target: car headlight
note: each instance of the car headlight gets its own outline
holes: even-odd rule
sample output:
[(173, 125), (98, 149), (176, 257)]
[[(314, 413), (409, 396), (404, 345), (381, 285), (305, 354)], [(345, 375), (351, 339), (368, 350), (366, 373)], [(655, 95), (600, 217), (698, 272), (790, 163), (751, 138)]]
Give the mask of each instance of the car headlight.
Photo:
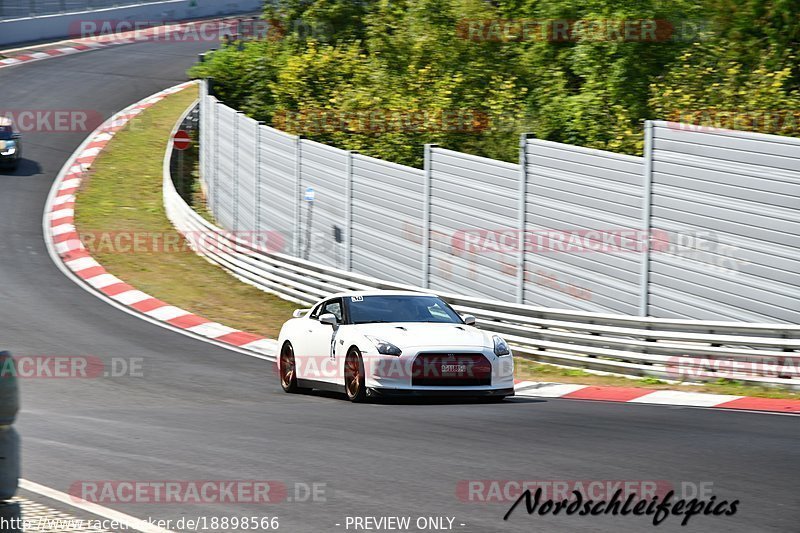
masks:
[(5, 146), (0, 150), (0, 154), (5, 155), (12, 155), (16, 153), (16, 144), (12, 141), (6, 141)]
[(493, 336), (494, 348), (494, 353), (499, 356), (509, 355), (511, 352), (509, 347), (505, 340), (498, 335)]
[(379, 354), (387, 355), (400, 356), (402, 353), (400, 349), (396, 346), (389, 342), (373, 336), (364, 336), (374, 344)]

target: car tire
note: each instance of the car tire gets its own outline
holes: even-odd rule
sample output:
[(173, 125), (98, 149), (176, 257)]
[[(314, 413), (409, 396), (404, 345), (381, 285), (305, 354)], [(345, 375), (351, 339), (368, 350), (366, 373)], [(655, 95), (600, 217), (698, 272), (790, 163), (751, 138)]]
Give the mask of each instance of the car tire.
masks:
[(287, 393), (300, 393), (308, 390), (297, 385), (297, 379), (294, 352), (291, 343), (286, 342), (281, 349), (280, 355), (277, 362), (281, 388)]
[(344, 364), (344, 376), (345, 390), (348, 400), (354, 403), (359, 403), (365, 401), (367, 394), (365, 382), (365, 374), (363, 360), (361, 354), (357, 349), (353, 348), (347, 353)]

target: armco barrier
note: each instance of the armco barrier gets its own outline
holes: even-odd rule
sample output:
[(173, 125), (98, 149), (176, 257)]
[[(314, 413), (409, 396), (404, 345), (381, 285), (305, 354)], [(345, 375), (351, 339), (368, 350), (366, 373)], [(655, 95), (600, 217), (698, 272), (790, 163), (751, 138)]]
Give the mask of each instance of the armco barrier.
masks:
[[(4, 0), (0, 5), (0, 19), (22, 18), (27, 17), (59, 14), (104, 9), (123, 6), (131, 6), (148, 3), (149, 0)], [(149, 3), (157, 3), (158, 0), (151, 0)]]
[(259, 12), (264, 4), (261, 0), (233, 0), (229, 1), (207, 0), (162, 0), (131, 2), (105, 2), (68, 1), (64, 3), (58, 2), (3, 0), (0, 4), (0, 46), (18, 43), (35, 42), (47, 40), (74, 37), (75, 29), (83, 21), (122, 21), (141, 22), (161, 21), (168, 22), (223, 15)]
[[(800, 326), (649, 318), (545, 308), (433, 291), (446, 299), (460, 312), (476, 315), (480, 327), (503, 334), (518, 352), (540, 361), (612, 372), (690, 381), (725, 378), (770, 385), (800, 388), (797, 369), (800, 365)], [(211, 262), (220, 266), (242, 281), (300, 304), (307, 305), (335, 292), (364, 289), (400, 289), (419, 290), (418, 286), (387, 281), (283, 254), (269, 252), (262, 247), (203, 219), (177, 193), (169, 172), (172, 147), (170, 142), (165, 159), (163, 182), (163, 194), (167, 216), (195, 249)]]

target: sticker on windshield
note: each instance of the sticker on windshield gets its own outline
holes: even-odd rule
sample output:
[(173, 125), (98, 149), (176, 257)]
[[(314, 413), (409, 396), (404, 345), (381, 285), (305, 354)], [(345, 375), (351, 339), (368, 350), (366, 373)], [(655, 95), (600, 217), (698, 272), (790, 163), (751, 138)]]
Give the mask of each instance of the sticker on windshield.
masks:
[(362, 302), (363, 300), (363, 296), (352, 296), (351, 299), (352, 302)]

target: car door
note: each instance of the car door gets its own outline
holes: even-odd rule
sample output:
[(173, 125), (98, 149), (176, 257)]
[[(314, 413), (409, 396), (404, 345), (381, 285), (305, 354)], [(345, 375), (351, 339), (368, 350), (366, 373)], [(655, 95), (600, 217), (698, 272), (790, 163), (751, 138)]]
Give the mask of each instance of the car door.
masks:
[(308, 352), (305, 354), (306, 364), (305, 370), (308, 375), (307, 379), (314, 379), (320, 381), (339, 383), (332, 346), (337, 329), (329, 325), (320, 323), (317, 319), (323, 314), (330, 313), (336, 317), (339, 324), (343, 323), (344, 311), (342, 298), (333, 298), (323, 303), (316, 314), (309, 323), (305, 345)]
[(310, 375), (306, 370), (309, 365), (308, 356), (312, 350), (309, 334), (317, 320), (322, 308), (322, 304), (318, 304), (305, 316), (292, 321), (292, 326), (288, 337), (293, 346), (297, 377), (303, 379), (314, 379), (315, 376)]

